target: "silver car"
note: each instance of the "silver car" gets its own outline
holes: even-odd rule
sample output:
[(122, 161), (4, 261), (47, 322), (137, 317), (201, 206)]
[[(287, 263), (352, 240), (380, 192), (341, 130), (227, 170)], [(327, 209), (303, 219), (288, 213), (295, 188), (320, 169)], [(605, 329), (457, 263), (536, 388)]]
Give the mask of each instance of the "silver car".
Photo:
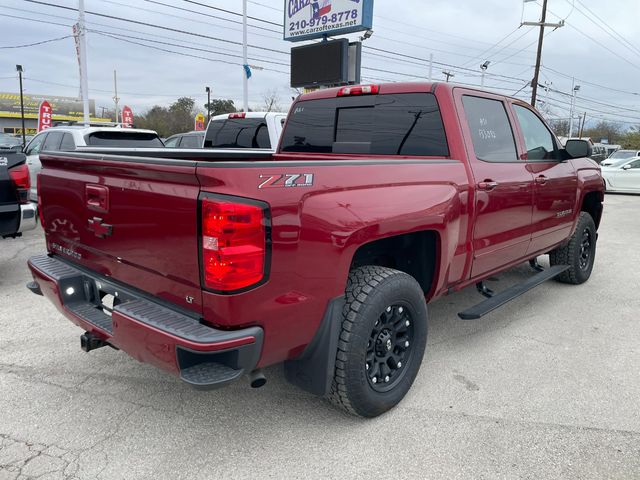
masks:
[(602, 167), (602, 175), (605, 180), (606, 190), (610, 192), (640, 193), (640, 155), (626, 160), (624, 163), (614, 166), (606, 166)]

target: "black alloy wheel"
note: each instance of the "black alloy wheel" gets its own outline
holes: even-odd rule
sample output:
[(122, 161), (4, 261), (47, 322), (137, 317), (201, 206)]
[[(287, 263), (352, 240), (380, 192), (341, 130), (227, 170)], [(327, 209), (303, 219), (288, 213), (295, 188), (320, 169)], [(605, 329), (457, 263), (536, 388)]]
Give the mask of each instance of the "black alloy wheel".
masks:
[(411, 356), (414, 338), (413, 329), (413, 322), (409, 311), (406, 306), (398, 305), (391, 305), (386, 308), (376, 321), (371, 333), (367, 348), (365, 368), (371, 386), (375, 391), (382, 392), (392, 389), (401, 379), (406, 370), (406, 366)]

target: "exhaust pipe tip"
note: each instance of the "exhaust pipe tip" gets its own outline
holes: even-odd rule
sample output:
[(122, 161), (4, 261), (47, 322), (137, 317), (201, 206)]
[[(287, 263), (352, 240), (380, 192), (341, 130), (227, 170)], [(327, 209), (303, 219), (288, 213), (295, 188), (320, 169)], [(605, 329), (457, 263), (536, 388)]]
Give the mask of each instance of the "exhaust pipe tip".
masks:
[(259, 388), (265, 385), (267, 381), (261, 369), (258, 369), (250, 372), (249, 377), (250, 386), (253, 388)]

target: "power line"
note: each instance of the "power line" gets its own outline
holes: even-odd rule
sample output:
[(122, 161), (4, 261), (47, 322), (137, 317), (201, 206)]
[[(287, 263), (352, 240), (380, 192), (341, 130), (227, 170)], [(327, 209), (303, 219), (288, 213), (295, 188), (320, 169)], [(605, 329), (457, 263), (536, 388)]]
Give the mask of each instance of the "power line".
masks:
[[(185, 2), (197, 5), (203, 7), (215, 10), (224, 12), (229, 14), (239, 16), (243, 15), (240, 13), (225, 9), (208, 5), (203, 3), (192, 0), (182, 0)], [(250, 19), (273, 25), (280, 27), (283, 27), (283, 24), (270, 21), (251, 16), (247, 16), (248, 19)]]
[(41, 41), (28, 44), (19, 45), (11, 46), (1, 46), (0, 49), (13, 49), (22, 48), (40, 45), (44, 44), (63, 40), (72, 37), (72, 35), (69, 35), (65, 36)]
[(592, 82), (577, 77), (573, 77), (564, 73), (543, 65), (543, 69), (564, 77), (569, 79), (574, 78), (582, 84), (590, 85), (596, 87), (607, 89), (611, 91), (637, 96), (640, 96), (640, 93), (617, 89)]
[[(204, 16), (232, 23), (242, 25), (241, 21), (234, 20), (210, 14), (190, 9), (184, 7), (180, 7), (155, 0), (144, 0), (148, 3), (159, 5), (169, 8), (186, 12), (193, 13)], [(248, 26), (254, 28), (270, 32), (281, 34), (282, 32), (279, 30), (275, 30), (268, 28), (248, 23)], [(189, 20), (196, 21), (191, 19)]]
[[(172, 14), (172, 17), (176, 19), (188, 21), (212, 27), (230, 30), (233, 31), (239, 31), (232, 27), (224, 25), (220, 25), (200, 20), (194, 18), (190, 18), (183, 16)], [(136, 5), (129, 5), (112, 0), (99, 0), (102, 2), (145, 12), (149, 12), (155, 14), (160, 14), (159, 11), (141, 7)], [(274, 38), (273, 36), (260, 33), (252, 32), (252, 34), (266, 38)], [(239, 22), (228, 20), (233, 23), (242, 24)], [(222, 18), (221, 16), (216, 18)], [(261, 29), (263, 27), (258, 27)]]
[(640, 55), (640, 49), (637, 48), (611, 27), (601, 18), (591, 10), (583, 3), (579, 0), (573, 0), (576, 1), (598, 21), (595, 20), (579, 9), (578, 12), (616, 41), (629, 50), (635, 55)]
[[(243, 59), (242, 55), (218, 52), (203, 48), (193, 47), (181, 45), (179, 44), (141, 37), (122, 34), (118, 33), (117, 36), (120, 37), (154, 43), (171, 46), (218, 55)], [(288, 63), (260, 59), (258, 58), (248, 57), (249, 60), (289, 67)], [(115, 38), (116, 34), (109, 32), (91, 29), (87, 31), (101, 35)], [(237, 65), (241, 65), (243, 64), (232, 63)]]
[[(75, 22), (75, 19), (51, 14), (11, 7), (7, 7), (0, 5), (0, 8), (8, 9), (22, 12), (34, 15), (46, 15), (49, 17), (56, 18), (72, 22)], [(202, 41), (198, 42), (194, 42), (169, 36), (156, 34), (148, 32), (144, 32), (144, 35), (171, 40), (193, 45), (201, 46), (203, 45)], [(91, 21), (85, 23), (91, 27), (95, 26), (108, 28), (114, 30), (129, 32), (140, 34), (140, 31)], [(25, 17), (11, 16), (14, 18), (42, 23), (49, 23), (39, 19), (34, 19), (30, 17)], [(252, 59), (260, 61), (271, 61), (271, 59), (255, 55), (254, 54)], [(218, 50), (235, 53), (238, 51), (236, 50), (231, 50), (218, 46), (214, 47)], [(52, 23), (52, 25), (66, 26), (70, 27), (71, 25)], [(102, 32), (105, 33), (111, 33), (115, 35), (115, 32)]]
[[(600, 42), (582, 31), (571, 24), (565, 22), (565, 24), (585, 37), (602, 48), (606, 50), (618, 58), (622, 60), (633, 67), (640, 70), (640, 66), (635, 64), (626, 58), (622, 56), (613, 50), (604, 45)], [(554, 12), (550, 10), (548, 11), (557, 18), (562, 18)], [(536, 1), (537, 5), (540, 3)]]
[[(242, 45), (241, 42), (220, 38), (198, 33), (155, 24), (147, 23), (131, 19), (124, 18), (96, 12), (86, 11), (85, 13), (87, 14), (140, 25), (174, 32), (206, 39), (237, 45)], [(23, 0), (27, 2), (52, 7), (73, 11), (77, 11), (76, 8), (53, 4), (37, 0)], [(289, 55), (289, 52), (248, 44), (249, 47), (272, 52)]]
[[(176, 51), (150, 45), (131, 40), (126, 39), (121, 35), (117, 36), (109, 34), (99, 33), (101, 35), (120, 41), (145, 47), (169, 53), (172, 53), (184, 56), (201, 59), (213, 62), (225, 63), (226, 64), (242, 66), (242, 63), (232, 62), (219, 59), (213, 59), (206, 57)], [(277, 70), (264, 67), (259, 67), (264, 70), (271, 71), (288, 75), (290, 73)], [(155, 43), (160, 43), (157, 41), (152, 41)], [(184, 48), (193, 48), (191, 47), (181, 47)]]
[[(520, 26), (517, 27), (488, 48), (468, 62), (462, 66), (467, 66), (471, 64), (475, 61), (482, 61), (488, 52), (499, 45), (508, 38), (512, 35), (519, 30)], [(521, 36), (516, 39), (516, 41), (518, 40), (528, 33), (528, 31)]]

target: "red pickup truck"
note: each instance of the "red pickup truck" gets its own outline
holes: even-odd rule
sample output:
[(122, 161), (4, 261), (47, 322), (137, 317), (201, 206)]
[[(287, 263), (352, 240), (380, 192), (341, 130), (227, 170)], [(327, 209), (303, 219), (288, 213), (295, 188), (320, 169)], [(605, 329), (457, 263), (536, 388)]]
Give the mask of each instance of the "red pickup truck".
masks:
[[(184, 151), (80, 152), (41, 154), (43, 169), (39, 177), (39, 200), (48, 253), (28, 261), (34, 280), (27, 287), (51, 300), (64, 315), (83, 329), (81, 344), (85, 351), (109, 345), (174, 374), (196, 387), (218, 387), (248, 374), (253, 387), (265, 384), (262, 367), (284, 362), (286, 379), (306, 390), (324, 396), (351, 413), (371, 418), (397, 405), (409, 389), (422, 362), (427, 333), (427, 302), (474, 284), (487, 299), (459, 314), (464, 319), (478, 318), (548, 279), (577, 284), (588, 280), (593, 267), (603, 200), (603, 179), (585, 141), (571, 140), (563, 148), (536, 111), (523, 101), (450, 84), (401, 83), (328, 89), (301, 96), (292, 105), (277, 153)], [(482, 280), (529, 260), (533, 276), (523, 283), (494, 294)], [(535, 258), (549, 253), (551, 268), (542, 269)]]

